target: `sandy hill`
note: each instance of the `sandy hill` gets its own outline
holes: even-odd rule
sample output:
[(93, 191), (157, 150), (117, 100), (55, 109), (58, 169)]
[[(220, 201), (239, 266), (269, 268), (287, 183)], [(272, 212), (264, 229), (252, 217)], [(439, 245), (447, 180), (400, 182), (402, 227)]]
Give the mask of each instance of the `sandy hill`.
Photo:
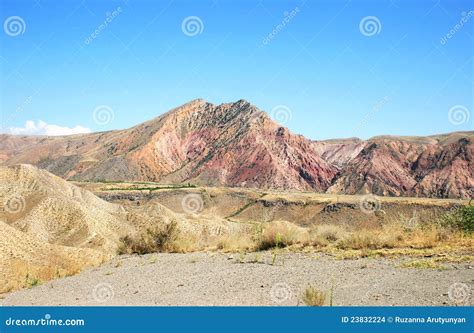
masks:
[(126, 214), (120, 206), (109, 203), (98, 198), (90, 192), (75, 186), (48, 172), (29, 165), (20, 165), (11, 167), (0, 167), (0, 177), (1, 181), (0, 201), (2, 208), (0, 212), (0, 219), (15, 228), (34, 237), (38, 240), (53, 244), (97, 249), (106, 253), (115, 253), (120, 235), (129, 233), (133, 231), (133, 227), (125, 221)]
[(96, 250), (70, 247), (49, 244), (15, 228), (10, 226), (0, 220), (0, 293), (6, 292), (21, 287), (26, 287), (30, 285), (34, 285), (38, 281), (43, 281), (75, 274), (82, 270), (85, 267), (100, 264), (109, 257), (103, 253)]
[(10, 167), (0, 167), (0, 237), (2, 241), (0, 247), (0, 278), (3, 282), (0, 292), (21, 286), (26, 286), (36, 279), (43, 280), (76, 273), (86, 266), (99, 264), (116, 253), (120, 237), (134, 232), (135, 226), (127, 221), (128, 213), (120, 206), (103, 201), (88, 191), (77, 187), (48, 172), (29, 165), (18, 165)]
[[(0, 293), (31, 284), (36, 280), (46, 280), (76, 273), (85, 267), (99, 264), (117, 254), (124, 236), (136, 236), (156, 227), (162, 227), (172, 221), (176, 222), (181, 233), (189, 237), (206, 232), (210, 235), (226, 233), (239, 228), (242, 223), (232, 223), (220, 218), (216, 218), (212, 212), (200, 215), (187, 212), (176, 213), (162, 205), (159, 201), (154, 200), (141, 206), (128, 200), (122, 204), (110, 203), (99, 198), (87, 190), (79, 187), (35, 166), (25, 164), (0, 168)], [(199, 197), (197, 192), (187, 199), (191, 209), (200, 204)], [(181, 206), (183, 201), (188, 193), (184, 193), (177, 201)]]

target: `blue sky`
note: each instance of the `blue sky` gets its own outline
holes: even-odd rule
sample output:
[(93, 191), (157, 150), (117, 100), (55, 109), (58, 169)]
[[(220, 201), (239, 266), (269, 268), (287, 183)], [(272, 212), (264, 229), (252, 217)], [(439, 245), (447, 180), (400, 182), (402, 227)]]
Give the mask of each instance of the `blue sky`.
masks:
[[(425, 135), (473, 129), (473, 87), (474, 7), (471, 1), (398, 0), (362, 1), (227, 1), (221, 0), (195, 1), (117, 1), (1, 0), (1, 108), (3, 132), (55, 134), (127, 128), (157, 116), (192, 99), (203, 98), (215, 104), (245, 99), (279, 119), (294, 132), (316, 139), (358, 136), (364, 138), (382, 134), (403, 135)], [(104, 111), (105, 119), (98, 119), (97, 111)], [(191, 22), (190, 27), (182, 24), (188, 17)]]

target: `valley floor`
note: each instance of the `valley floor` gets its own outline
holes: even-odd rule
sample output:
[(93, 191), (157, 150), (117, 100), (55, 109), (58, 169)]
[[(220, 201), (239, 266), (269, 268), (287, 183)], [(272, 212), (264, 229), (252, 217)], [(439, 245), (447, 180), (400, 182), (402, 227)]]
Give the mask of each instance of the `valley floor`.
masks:
[[(444, 264), (443, 269), (425, 268), (401, 268), (412, 259), (405, 257), (395, 258), (361, 258), (354, 260), (337, 260), (332, 256), (320, 253), (301, 253), (283, 252), (276, 255), (266, 252), (242, 254), (204, 253), (172, 254), (160, 253), (140, 256), (132, 255), (119, 256), (101, 267), (91, 268), (77, 275), (48, 282), (41, 285), (4, 295), (0, 302), (4, 305), (73, 305), (90, 306), (105, 305), (248, 305), (252, 306), (265, 305), (271, 306), (286, 305), (292, 306), (303, 305), (302, 295), (309, 284), (326, 293), (325, 306), (331, 303), (335, 306), (350, 305), (455, 305), (449, 291), (455, 283), (462, 284), (472, 290), (474, 286), (474, 263), (470, 262)], [(473, 305), (472, 296), (462, 300), (462, 305)]]

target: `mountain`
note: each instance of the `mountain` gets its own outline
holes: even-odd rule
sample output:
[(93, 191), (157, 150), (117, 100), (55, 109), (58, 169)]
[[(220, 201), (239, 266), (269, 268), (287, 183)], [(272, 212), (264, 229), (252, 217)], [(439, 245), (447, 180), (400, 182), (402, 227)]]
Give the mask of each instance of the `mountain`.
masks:
[(260, 187), (325, 191), (331, 184), (337, 170), (313, 152), (310, 141), (299, 135), (294, 135), (271, 120), (267, 115), (245, 101), (215, 106), (202, 100), (195, 100), (152, 120), (126, 130), (62, 137), (23, 137), (3, 136), (0, 145), (0, 156), (4, 164), (31, 163), (67, 179), (84, 180), (145, 180), (172, 183), (190, 182), (199, 184)]
[(328, 162), (338, 167), (340, 172), (327, 192), (332, 193), (371, 193), (379, 195), (396, 196), (407, 196), (469, 198), (473, 196), (474, 180), (474, 132), (466, 132), (426, 137), (404, 137), (382, 136), (363, 141), (357, 139), (340, 141), (313, 142), (314, 149)]
[(313, 141), (292, 133), (269, 118), (267, 114), (245, 101), (215, 105), (200, 99), (190, 102), (149, 121), (128, 129), (105, 132), (58, 137), (44, 137), (0, 135), (0, 164), (7, 165), (29, 163), (45, 169), (63, 178), (73, 180), (121, 180), (154, 181), (165, 183), (191, 183), (201, 185), (251, 187), (338, 193), (373, 193), (381, 195), (413, 195), (439, 197), (468, 197), (473, 186), (473, 146), (474, 132), (455, 133), (430, 137), (376, 137), (366, 141), (355, 139)]

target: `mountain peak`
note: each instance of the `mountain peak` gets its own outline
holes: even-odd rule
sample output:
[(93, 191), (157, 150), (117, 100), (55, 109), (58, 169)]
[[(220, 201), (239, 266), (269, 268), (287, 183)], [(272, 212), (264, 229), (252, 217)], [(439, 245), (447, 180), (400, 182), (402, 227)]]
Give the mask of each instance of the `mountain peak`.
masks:
[(251, 103), (244, 99), (240, 99), (232, 104), (237, 105), (243, 106), (246, 105), (252, 105)]
[(192, 105), (199, 104), (208, 103), (205, 99), (201, 98), (198, 98), (191, 100), (188, 102), (183, 105)]
[(198, 97), (156, 118), (126, 130), (50, 138), (8, 136), (7, 140), (0, 140), (0, 164), (9, 165), (21, 163), (31, 163), (66, 179), (89, 180), (105, 179), (114, 180), (157, 181), (169, 184), (190, 182), (203, 185), (255, 187), (353, 194), (368, 189), (377, 195), (414, 195), (452, 197), (467, 197), (474, 184), (472, 177), (473, 132), (457, 133), (432, 137), (399, 137), (385, 136), (364, 140), (354, 138), (324, 141), (311, 141), (300, 135), (296, 135), (275, 122), (264, 112), (244, 99), (217, 105)]

